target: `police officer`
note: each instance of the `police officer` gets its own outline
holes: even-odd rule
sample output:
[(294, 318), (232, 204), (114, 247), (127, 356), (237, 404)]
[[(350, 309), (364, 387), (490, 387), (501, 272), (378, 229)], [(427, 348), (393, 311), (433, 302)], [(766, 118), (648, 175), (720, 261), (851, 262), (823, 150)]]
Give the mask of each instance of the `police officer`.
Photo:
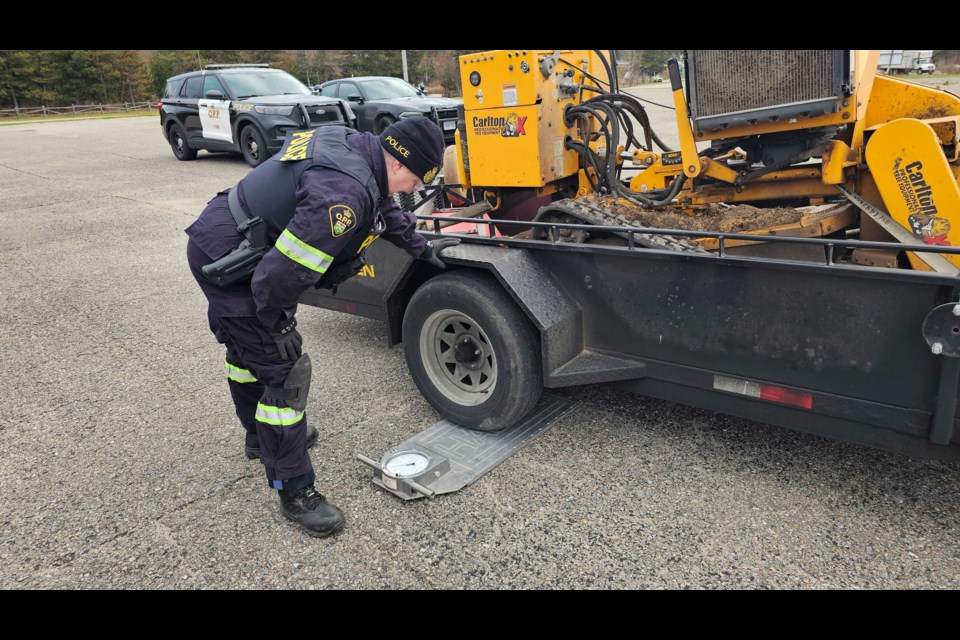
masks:
[(380, 236), (412, 255), (444, 268), (439, 252), (459, 240), (443, 239), (428, 242), (415, 230), (416, 218), (400, 210), (391, 195), (422, 190), (438, 173), (444, 149), (442, 131), (427, 118), (410, 118), (391, 125), (379, 137), (341, 127), (327, 127), (290, 133), (281, 151), (248, 174), (232, 189), (217, 194), (188, 229), (187, 257), (192, 272), (207, 299), (210, 330), (226, 348), (226, 376), (238, 418), (246, 431), (245, 453), (249, 459), (260, 458), (270, 486), (278, 491), (281, 512), (310, 535), (323, 538), (344, 528), (344, 514), (314, 488), (315, 473), (307, 449), (318, 440), (318, 431), (307, 423), (306, 404), (311, 372), (310, 357), (303, 352), (296, 316), (300, 295), (312, 286), (333, 288), (363, 268), (359, 253)]

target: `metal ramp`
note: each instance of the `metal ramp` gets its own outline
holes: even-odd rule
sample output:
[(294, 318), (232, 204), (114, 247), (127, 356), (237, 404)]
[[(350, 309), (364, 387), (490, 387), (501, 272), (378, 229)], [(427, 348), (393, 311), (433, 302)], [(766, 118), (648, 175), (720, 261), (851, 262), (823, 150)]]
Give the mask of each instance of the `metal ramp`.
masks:
[(406, 501), (457, 491), (472, 483), (544, 432), (575, 407), (578, 402), (545, 391), (532, 411), (520, 422), (499, 432), (481, 432), (465, 428), (446, 420), (439, 421), (418, 435), (387, 451), (382, 457), (379, 463), (361, 454), (356, 457), (374, 470), (372, 482)]

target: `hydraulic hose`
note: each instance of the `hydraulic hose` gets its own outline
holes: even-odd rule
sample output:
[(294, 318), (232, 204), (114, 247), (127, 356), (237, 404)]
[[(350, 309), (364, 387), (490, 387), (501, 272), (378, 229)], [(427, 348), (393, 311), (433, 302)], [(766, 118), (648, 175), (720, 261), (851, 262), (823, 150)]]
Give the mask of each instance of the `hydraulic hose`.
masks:
[(666, 152), (674, 151), (671, 147), (665, 144), (653, 130), (645, 109), (636, 98), (627, 94), (618, 94), (610, 93), (596, 96), (586, 101), (588, 103), (595, 101), (617, 101), (623, 103), (623, 108), (629, 112), (639, 122), (645, 133), (646, 140), (646, 144), (643, 148), (647, 150), (652, 150), (651, 140), (656, 143), (659, 148)]
[[(612, 140), (620, 140), (620, 120), (621, 110), (609, 103), (611, 95), (601, 100), (593, 99), (578, 106), (570, 107), (565, 111), (564, 118), (567, 125), (572, 127), (575, 118), (586, 115), (592, 116), (599, 124), (607, 146), (606, 171), (600, 171), (600, 162), (589, 146), (588, 139), (590, 135), (589, 121), (582, 123), (584, 142), (580, 143), (570, 141), (567, 146), (576, 149), (581, 156), (584, 170), (588, 164), (604, 178), (597, 186), (591, 181), (592, 186), (606, 187), (625, 199), (644, 207), (658, 206), (668, 204), (676, 197), (685, 182), (685, 176), (678, 177), (668, 190), (660, 190), (646, 194), (632, 192), (622, 185), (617, 175), (617, 159)], [(657, 197), (651, 197), (654, 193)]]
[[(594, 50), (594, 52), (599, 58), (605, 69), (609, 80), (608, 85), (612, 93), (616, 93), (618, 90), (617, 86), (618, 82), (615, 73), (611, 71), (611, 67), (608, 61), (600, 50)], [(613, 50), (609, 50), (611, 54), (611, 59), (615, 59), (613, 52)]]

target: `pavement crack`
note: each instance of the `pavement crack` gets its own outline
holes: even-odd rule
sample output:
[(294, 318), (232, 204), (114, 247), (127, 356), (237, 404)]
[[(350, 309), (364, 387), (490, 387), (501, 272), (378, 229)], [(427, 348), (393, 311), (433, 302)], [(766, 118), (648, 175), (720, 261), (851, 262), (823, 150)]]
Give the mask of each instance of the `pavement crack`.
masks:
[(20, 169), (16, 167), (11, 166), (4, 163), (0, 163), (0, 166), (13, 171), (27, 175), (40, 178), (46, 180), (51, 180), (50, 176), (46, 176), (39, 174), (37, 174)]

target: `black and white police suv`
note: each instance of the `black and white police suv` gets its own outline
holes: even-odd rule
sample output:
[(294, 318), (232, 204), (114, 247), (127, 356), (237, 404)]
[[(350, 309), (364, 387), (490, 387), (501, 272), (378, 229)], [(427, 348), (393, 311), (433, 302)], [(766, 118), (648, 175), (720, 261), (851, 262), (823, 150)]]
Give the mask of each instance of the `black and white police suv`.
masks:
[(356, 117), (348, 103), (343, 100), (314, 95), (304, 84), (288, 73), (265, 64), (235, 64), (231, 65), (206, 65), (203, 70), (181, 74), (168, 79), (163, 97), (158, 105), (163, 135), (170, 144), (176, 159), (193, 161), (201, 148), (210, 152), (240, 152), (250, 166), (256, 167), (281, 148), (288, 131), (310, 129), (328, 125), (355, 126)]

